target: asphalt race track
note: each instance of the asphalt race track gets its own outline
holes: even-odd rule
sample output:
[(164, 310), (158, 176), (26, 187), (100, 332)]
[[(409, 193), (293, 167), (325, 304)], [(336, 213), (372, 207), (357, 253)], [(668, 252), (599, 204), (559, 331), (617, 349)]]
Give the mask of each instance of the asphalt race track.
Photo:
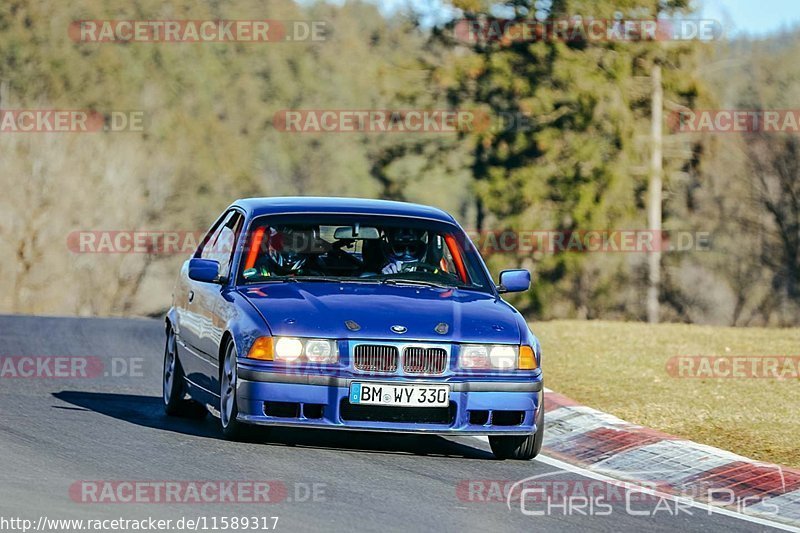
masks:
[[(676, 516), (666, 511), (634, 516), (626, 512), (626, 501), (613, 500), (611, 513), (567, 512), (561, 507), (536, 517), (523, 514), (518, 503), (470, 501), (461, 490), (471, 481), (495, 480), (511, 483), (534, 475), (548, 474), (547, 479), (583, 482), (583, 477), (540, 462), (495, 461), (486, 442), (472, 437), (450, 438), (359, 433), (285, 430), (259, 433), (252, 443), (233, 443), (221, 439), (214, 416), (199, 420), (167, 418), (161, 409), (161, 369), (163, 353), (163, 324), (160, 320), (131, 319), (57, 318), (0, 316), (0, 357), (89, 356), (90, 377), (10, 377), (8, 368), (1, 376), (0, 457), (0, 517), (67, 519), (161, 518), (171, 519), (207, 517), (207, 527), (213, 517), (279, 517), (276, 531), (575, 531), (665, 530), (702, 531), (764, 531), (768, 526), (695, 508)], [(140, 498), (137, 502), (92, 503), (83, 496), (86, 482), (178, 481), (268, 481), (286, 490), (276, 503), (151, 503)]]

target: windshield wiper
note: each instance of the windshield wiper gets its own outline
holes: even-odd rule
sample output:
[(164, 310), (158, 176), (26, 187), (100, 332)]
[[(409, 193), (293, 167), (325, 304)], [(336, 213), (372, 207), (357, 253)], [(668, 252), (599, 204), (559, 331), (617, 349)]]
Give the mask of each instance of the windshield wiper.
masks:
[(321, 276), (303, 276), (292, 279), (295, 281), (300, 282), (308, 281), (313, 282), (324, 282), (347, 283), (375, 283), (379, 282), (373, 278), (341, 278)]
[(295, 282), (296, 280), (292, 278), (274, 277), (267, 277), (262, 279), (245, 279), (244, 284), (247, 285), (253, 285), (273, 283), (288, 282)]
[(421, 280), (415, 280), (403, 279), (391, 278), (389, 279), (385, 279), (381, 282), (388, 285), (410, 285), (432, 287), (444, 289), (451, 289), (455, 287), (451, 286), (445, 285), (433, 282)]

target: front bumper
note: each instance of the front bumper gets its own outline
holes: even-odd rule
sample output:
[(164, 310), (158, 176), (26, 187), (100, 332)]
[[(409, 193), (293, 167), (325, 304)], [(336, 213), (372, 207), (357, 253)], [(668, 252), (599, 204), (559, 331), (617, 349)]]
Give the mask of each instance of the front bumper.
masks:
[[(263, 425), (406, 433), (478, 435), (526, 435), (536, 431), (535, 421), (537, 409), (542, 405), (542, 377), (525, 381), (462, 379), (454, 377), (443, 379), (406, 379), (367, 377), (344, 377), (315, 374), (296, 375), (240, 367), (238, 371), (238, 420), (245, 423)], [(349, 387), (354, 382), (373, 382), (450, 384), (450, 408), (358, 407), (354, 409), (349, 402)], [(267, 406), (279, 405), (283, 407), (277, 416)]]

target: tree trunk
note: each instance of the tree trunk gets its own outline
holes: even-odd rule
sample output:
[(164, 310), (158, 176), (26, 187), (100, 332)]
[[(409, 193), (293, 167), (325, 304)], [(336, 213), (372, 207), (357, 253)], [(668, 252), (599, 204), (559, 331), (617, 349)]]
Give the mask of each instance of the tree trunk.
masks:
[(649, 228), (657, 237), (654, 241), (659, 244), (648, 254), (648, 287), (646, 304), (647, 308), (647, 318), (649, 323), (658, 323), (660, 311), (659, 306), (659, 299), (661, 275), (661, 249), (662, 243), (661, 232), (662, 210), (662, 180), (663, 166), (662, 155), (663, 91), (660, 65), (654, 64), (652, 68), (652, 92), (651, 133), (652, 139), (651, 172), (647, 207)]

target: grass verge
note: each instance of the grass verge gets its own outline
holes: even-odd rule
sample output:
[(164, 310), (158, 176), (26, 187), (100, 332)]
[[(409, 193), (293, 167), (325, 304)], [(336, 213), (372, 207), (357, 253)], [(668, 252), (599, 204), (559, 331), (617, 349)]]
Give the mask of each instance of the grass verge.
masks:
[(530, 324), (543, 346), (543, 366), (546, 386), (579, 402), (612, 414), (630, 422), (646, 426), (695, 441), (725, 449), (753, 459), (800, 468), (800, 379), (752, 378), (695, 378), (677, 377), (668, 371), (668, 361), (675, 356), (753, 356), (800, 355), (800, 329), (731, 328), (676, 324), (651, 324), (596, 321), (560, 320)]

